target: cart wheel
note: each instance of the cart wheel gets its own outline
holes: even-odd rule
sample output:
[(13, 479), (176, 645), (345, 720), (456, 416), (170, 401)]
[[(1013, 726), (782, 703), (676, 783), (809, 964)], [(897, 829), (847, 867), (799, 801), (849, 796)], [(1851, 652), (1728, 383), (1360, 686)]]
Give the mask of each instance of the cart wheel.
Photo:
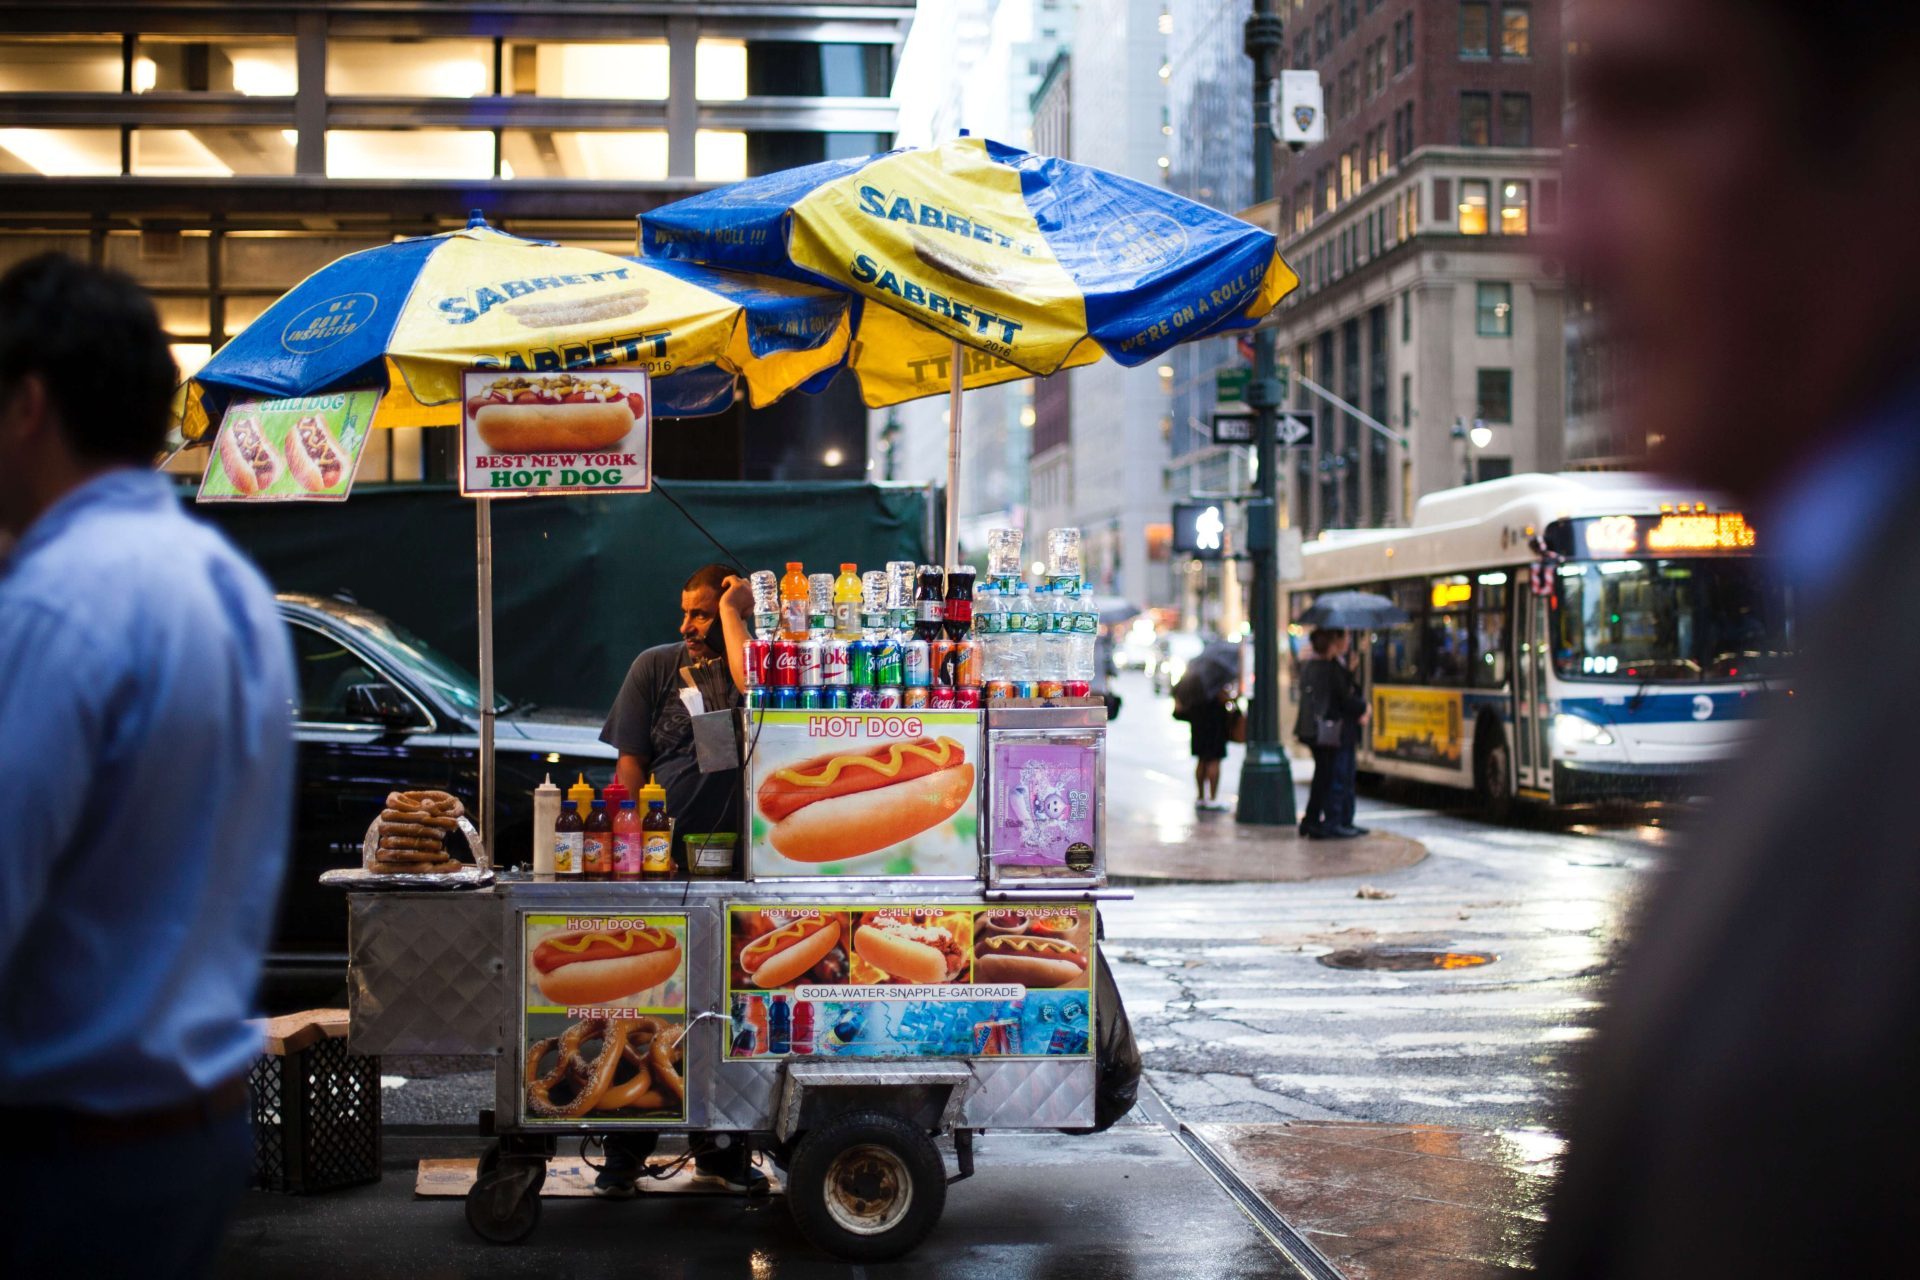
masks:
[(496, 1244), (513, 1244), (525, 1239), (537, 1226), (541, 1215), (540, 1192), (545, 1180), (546, 1166), (544, 1158), (537, 1161), (520, 1158), (503, 1161), (496, 1145), (481, 1158), (477, 1180), (465, 1198), (465, 1215), (469, 1226), (480, 1237)]
[(851, 1261), (878, 1261), (902, 1255), (919, 1243), (933, 1229), (944, 1207), (947, 1175), (938, 1149), (928, 1135), (910, 1123), (884, 1112), (863, 1111), (844, 1114), (805, 1135), (796, 1148), (789, 1171), (787, 1198), (795, 1220), (808, 1239), (822, 1250)]

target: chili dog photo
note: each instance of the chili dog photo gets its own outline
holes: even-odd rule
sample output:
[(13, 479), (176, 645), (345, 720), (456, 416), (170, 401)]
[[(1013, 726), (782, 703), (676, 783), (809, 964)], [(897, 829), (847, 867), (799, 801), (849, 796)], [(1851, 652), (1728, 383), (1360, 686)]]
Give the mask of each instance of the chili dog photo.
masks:
[(337, 442), (323, 420), (312, 414), (299, 419), (288, 433), (285, 450), (289, 470), (295, 481), (310, 492), (320, 492), (338, 484), (346, 468), (346, 459)]
[(528, 961), (533, 981), (539, 992), (554, 1005), (574, 1007), (614, 1004), (653, 990), (679, 974), (684, 954), (679, 936), (672, 929), (652, 926), (626, 927), (627, 921), (611, 921), (601, 927), (564, 929), (545, 935), (533, 947)]
[(1017, 983), (1026, 987), (1048, 989), (1084, 985), (1088, 960), (1085, 952), (1072, 941), (1030, 933), (1026, 934), (1002, 934), (986, 938), (975, 945), (974, 981), (984, 984)]
[(805, 758), (766, 773), (756, 792), (757, 813), (768, 825), (767, 840), (782, 857), (802, 864), (820, 864), (855, 858), (897, 845), (946, 822), (973, 798), (975, 770), (960, 742), (943, 735), (891, 741), (869, 746), (850, 742), (842, 748)]
[(245, 416), (228, 421), (219, 434), (216, 449), (229, 480), (240, 494), (249, 496), (267, 490), (280, 478), (282, 465), (271, 447), (257, 418)]
[[(786, 920), (777, 913), (753, 913), (743, 920), (747, 937), (739, 946), (735, 961), (735, 985), (771, 989), (790, 987), (801, 981), (832, 981), (835, 967), (826, 963), (842, 945), (847, 923), (844, 913), (819, 913)], [(837, 967), (840, 979), (844, 980), (844, 959)]]
[(467, 400), (467, 409), (476, 433), (490, 451), (506, 454), (534, 454), (590, 452), (609, 449), (624, 440), (646, 413), (646, 393), (623, 385), (611, 377), (564, 373), (549, 375), (512, 374), (495, 378)]
[(967, 964), (969, 939), (962, 936), (948, 917), (916, 913), (866, 912), (854, 934), (854, 952), (860, 960), (882, 974), (886, 980), (918, 985), (955, 982), (963, 977)]

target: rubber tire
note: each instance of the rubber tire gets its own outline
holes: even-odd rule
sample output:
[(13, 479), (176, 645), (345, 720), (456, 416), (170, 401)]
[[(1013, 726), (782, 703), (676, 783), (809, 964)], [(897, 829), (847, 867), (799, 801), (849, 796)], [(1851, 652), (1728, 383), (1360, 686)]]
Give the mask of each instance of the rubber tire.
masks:
[(481, 1238), (495, 1244), (515, 1244), (527, 1238), (538, 1226), (541, 1216), (540, 1192), (545, 1182), (546, 1164), (543, 1158), (533, 1180), (505, 1218), (498, 1218), (491, 1213), (488, 1204), (487, 1185), (498, 1172), (501, 1159), (499, 1145), (495, 1144), (481, 1157), (476, 1182), (465, 1197), (464, 1210), (468, 1226)]
[[(936, 1145), (927, 1134), (905, 1120), (883, 1112), (859, 1111), (840, 1115), (804, 1135), (796, 1147), (788, 1170), (787, 1201), (797, 1226), (812, 1244), (831, 1255), (853, 1262), (877, 1262), (897, 1257), (917, 1246), (936, 1225), (943, 1211), (947, 1185), (945, 1164)], [(848, 1149), (866, 1145), (881, 1146), (900, 1158), (909, 1173), (911, 1201), (903, 1218), (888, 1230), (872, 1236), (850, 1231), (835, 1220), (826, 1202), (827, 1173), (835, 1158)]]
[[(1503, 729), (1495, 728), (1484, 749), (1476, 746), (1475, 761), (1474, 794), (1482, 815), (1490, 821), (1503, 822), (1511, 817), (1515, 801), (1510, 749)], [(1499, 782), (1498, 787), (1493, 784), (1497, 775)]]

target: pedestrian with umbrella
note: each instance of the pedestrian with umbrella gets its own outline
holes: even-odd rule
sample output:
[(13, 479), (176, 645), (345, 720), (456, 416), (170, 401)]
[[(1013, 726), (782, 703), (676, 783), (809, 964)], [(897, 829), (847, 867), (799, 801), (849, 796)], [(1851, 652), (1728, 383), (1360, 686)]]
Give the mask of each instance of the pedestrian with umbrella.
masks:
[(1239, 645), (1224, 641), (1213, 641), (1192, 661), (1172, 690), (1175, 718), (1187, 720), (1190, 726), (1190, 749), (1195, 758), (1196, 806), (1202, 809), (1222, 809), (1227, 806), (1217, 798), (1221, 762), (1233, 733), (1234, 716), (1241, 714), (1235, 706), (1241, 675)]
[(1301, 668), (1299, 710), (1294, 733), (1311, 751), (1316, 765), (1299, 831), (1304, 837), (1319, 839), (1354, 838), (1367, 832), (1354, 824), (1358, 740), (1371, 711), (1350, 665), (1351, 630), (1400, 625), (1407, 616), (1384, 597), (1364, 592), (1337, 592), (1321, 597), (1297, 621), (1313, 628), (1308, 639), (1313, 655)]

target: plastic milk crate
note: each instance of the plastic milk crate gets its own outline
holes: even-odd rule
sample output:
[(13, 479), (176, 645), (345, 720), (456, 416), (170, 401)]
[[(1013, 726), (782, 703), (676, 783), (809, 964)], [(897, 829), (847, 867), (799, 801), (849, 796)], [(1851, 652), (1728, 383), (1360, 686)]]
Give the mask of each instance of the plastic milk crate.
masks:
[(346, 1038), (346, 1010), (314, 1010), (267, 1021), (267, 1047), (248, 1074), (255, 1157), (250, 1185), (265, 1190), (298, 1194), (324, 1191), (378, 1180), (381, 1175), (381, 1100), (379, 1057), (349, 1053)]

